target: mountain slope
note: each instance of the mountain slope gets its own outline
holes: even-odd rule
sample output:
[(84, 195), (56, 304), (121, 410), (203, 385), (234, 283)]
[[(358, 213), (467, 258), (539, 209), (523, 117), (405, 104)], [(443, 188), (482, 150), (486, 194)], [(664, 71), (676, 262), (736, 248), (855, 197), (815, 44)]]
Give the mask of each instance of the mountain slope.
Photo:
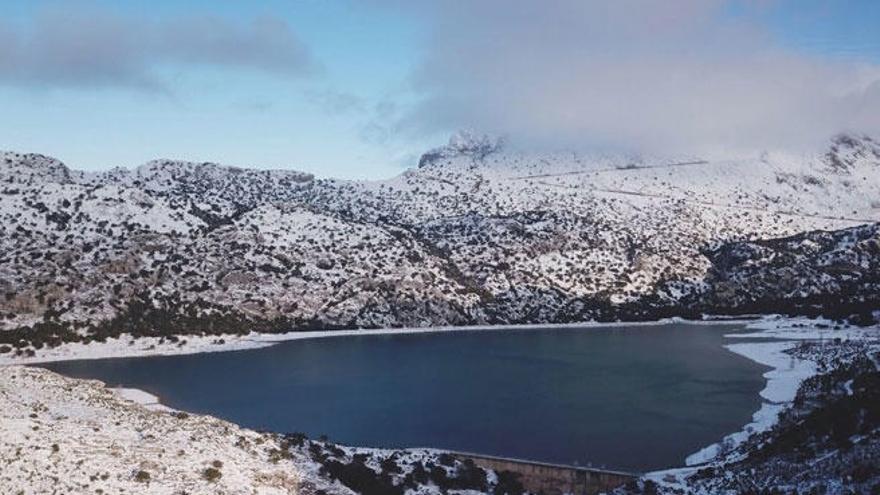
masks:
[(386, 181), (317, 180), (301, 172), (256, 170), (161, 160), (131, 170), (119, 169), (101, 173), (75, 172), (47, 156), (9, 153), (0, 154), (0, 351), (27, 353), (31, 347), (119, 334), (159, 335), (350, 327), (370, 327), (578, 321), (586, 319), (642, 319), (662, 316), (761, 311), (825, 312), (823, 294), (862, 298), (852, 309), (863, 314), (876, 300), (876, 282), (865, 274), (876, 273), (876, 226), (778, 241), (763, 241), (811, 231), (846, 229), (880, 220), (880, 145), (868, 137), (838, 136), (822, 154), (799, 156), (771, 152), (749, 159), (712, 161), (695, 157), (662, 158), (515, 153), (490, 140), (457, 135), (448, 146), (426, 153), (418, 167)]

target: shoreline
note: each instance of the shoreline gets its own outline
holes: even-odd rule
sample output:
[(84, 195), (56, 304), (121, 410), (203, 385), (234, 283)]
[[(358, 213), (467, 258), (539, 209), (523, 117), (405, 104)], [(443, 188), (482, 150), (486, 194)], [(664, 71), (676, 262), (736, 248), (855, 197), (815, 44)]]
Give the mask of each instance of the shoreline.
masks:
[(688, 478), (703, 469), (745, 459), (745, 454), (734, 450), (753, 435), (768, 431), (778, 423), (780, 413), (790, 406), (804, 381), (819, 374), (820, 370), (815, 360), (798, 358), (785, 353), (789, 349), (795, 348), (803, 342), (833, 342), (832, 346), (848, 341), (877, 342), (880, 338), (880, 326), (835, 328), (834, 322), (820, 319), (795, 318), (766, 319), (747, 326), (756, 332), (731, 334), (724, 337), (735, 339), (766, 339), (765, 342), (742, 342), (724, 345), (728, 350), (772, 368), (763, 375), (767, 378), (767, 384), (760, 394), (764, 401), (761, 406), (753, 415), (752, 420), (739, 431), (726, 435), (723, 439), (688, 456), (685, 466), (654, 471), (644, 474), (643, 479), (672, 490), (688, 490)]
[[(413, 335), (460, 331), (489, 331), (547, 329), (563, 329), (567, 330), (609, 328), (628, 326), (657, 326), (676, 323), (698, 325), (706, 324), (734, 326), (743, 325), (745, 330), (755, 330), (748, 333), (724, 334), (725, 339), (763, 339), (772, 341), (725, 344), (724, 348), (753, 362), (772, 368), (761, 375), (767, 380), (765, 386), (758, 394), (764, 401), (752, 417), (752, 421), (739, 430), (727, 435), (720, 441), (709, 445), (687, 456), (683, 463), (685, 467), (671, 469), (675, 471), (700, 466), (710, 462), (725, 448), (738, 445), (751, 435), (765, 431), (774, 425), (780, 412), (790, 404), (802, 382), (816, 374), (815, 362), (794, 358), (784, 352), (793, 348), (802, 340), (821, 340), (816, 336), (826, 333), (815, 327), (791, 327), (792, 324), (803, 324), (802, 319), (766, 317), (760, 320), (717, 320), (703, 321), (672, 319), (633, 323), (619, 322), (604, 324), (596, 322), (564, 324), (444, 327), (300, 332), (292, 332), (284, 334), (248, 334), (249, 339), (256, 335), (260, 340), (251, 340), (255, 345), (251, 347), (239, 347), (210, 350), (194, 350), (177, 354), (181, 355), (208, 352), (228, 352), (266, 347), (289, 341), (317, 338), (334, 338), (350, 336)], [(171, 411), (156, 395), (139, 389), (118, 387), (111, 389), (122, 397), (147, 407)], [(861, 329), (851, 329), (859, 333), (848, 332), (844, 330), (826, 330), (840, 333), (849, 333), (851, 338), (862, 338)], [(122, 356), (118, 357), (145, 357), (153, 355), (176, 355), (172, 354), (147, 354), (143, 356)], [(671, 470), (661, 470), (649, 473), (666, 473)], [(106, 356), (93, 359), (106, 359), (117, 356)], [(216, 345), (229, 347), (229, 343)], [(86, 359), (75, 357), (71, 359)]]
[(719, 441), (689, 455), (685, 460), (685, 466), (646, 473), (645, 477), (661, 484), (668, 484), (670, 478), (683, 479), (716, 460), (719, 455), (728, 452), (741, 444), (752, 435), (768, 431), (777, 423), (779, 414), (792, 403), (803, 382), (819, 373), (815, 361), (796, 358), (785, 352), (805, 341), (822, 342), (828, 340), (869, 340), (878, 338), (878, 326), (862, 327), (834, 328), (834, 323), (827, 320), (798, 317), (768, 317), (747, 325), (754, 332), (724, 335), (730, 339), (764, 339), (764, 342), (744, 342), (725, 344), (725, 348), (757, 363), (772, 368), (763, 374), (768, 381), (759, 394), (764, 401), (753, 415), (752, 420), (740, 430), (727, 435)]
[(650, 321), (628, 322), (597, 322), (593, 321), (572, 323), (450, 326), (310, 331), (295, 331), (283, 333), (262, 333), (252, 332), (241, 335), (233, 334), (202, 336), (194, 335), (177, 335), (178, 343), (168, 341), (160, 343), (160, 337), (145, 337), (135, 338), (128, 334), (108, 339), (104, 342), (78, 343), (65, 343), (56, 347), (37, 350), (36, 355), (31, 357), (0, 355), (0, 366), (11, 365), (29, 365), (65, 361), (183, 355), (217, 352), (228, 352), (264, 348), (288, 341), (323, 338), (331, 338), (356, 336), (409, 335), (455, 332), (473, 332), (546, 329), (551, 330), (572, 330), (640, 326), (657, 326), (673, 324), (735, 326), (739, 325), (747, 327), (760, 319), (723, 319), (691, 320), (676, 317)]
[[(456, 331), (487, 331), (553, 329), (575, 330), (632, 326), (657, 326), (676, 323), (695, 325), (742, 326), (751, 332), (724, 334), (725, 339), (762, 339), (766, 341), (730, 343), (723, 346), (727, 350), (771, 369), (763, 373), (766, 383), (759, 395), (763, 400), (759, 409), (752, 414), (752, 420), (737, 431), (728, 434), (718, 442), (713, 443), (687, 456), (679, 467), (647, 472), (645, 476), (688, 474), (711, 462), (723, 451), (737, 446), (752, 435), (769, 430), (776, 423), (779, 413), (792, 402), (801, 384), (818, 372), (814, 362), (795, 358), (785, 353), (804, 340), (822, 340), (829, 332), (855, 339), (865, 338), (864, 333), (871, 330), (856, 328), (835, 330), (814, 326), (825, 322), (803, 318), (789, 318), (774, 315), (755, 320), (720, 320), (699, 321), (674, 318), (647, 322), (616, 322), (605, 324), (596, 322), (563, 324), (441, 327), (419, 328), (293, 332), (285, 334), (254, 334), (261, 338), (254, 347), (197, 351), (190, 352), (222, 352), (266, 347), (288, 341), (315, 338), (329, 338), (364, 335), (403, 335), (426, 334)], [(156, 395), (137, 389), (116, 388), (112, 390), (124, 398), (148, 407), (171, 411)]]
[[(555, 324), (490, 325), (386, 329), (374, 329), (290, 332), (279, 334), (264, 334), (253, 332), (243, 335), (198, 337), (180, 336), (187, 344), (172, 343), (158, 344), (158, 338), (133, 339), (129, 336), (111, 339), (107, 343), (65, 344), (46, 353), (29, 358), (0, 359), (0, 367), (10, 365), (27, 365), (61, 361), (180, 355), (257, 349), (295, 340), (357, 336), (412, 335), (454, 332), (536, 330), (579, 330), (639, 326), (659, 326), (672, 324), (726, 326), (740, 326), (748, 332), (724, 334), (725, 339), (754, 339), (758, 342), (736, 342), (723, 345), (725, 349), (757, 363), (771, 368), (762, 375), (768, 381), (759, 393), (764, 403), (753, 413), (751, 422), (720, 440), (689, 455), (683, 461), (682, 466), (645, 473), (645, 477), (659, 482), (663, 478), (687, 476), (713, 461), (719, 455), (737, 446), (754, 434), (769, 430), (777, 422), (779, 413), (791, 404), (802, 382), (819, 372), (813, 361), (795, 358), (785, 353), (805, 340), (820, 341), (831, 338), (849, 340), (876, 338), (877, 327), (863, 328), (854, 327), (834, 329), (832, 322), (770, 315), (756, 319), (687, 320), (676, 318), (637, 322), (591, 322)], [(138, 388), (109, 388), (120, 397), (150, 409), (169, 412), (175, 410), (164, 405), (159, 397)]]
[[(758, 410), (753, 413), (751, 422), (745, 425), (739, 430), (729, 434), (719, 441), (703, 448), (687, 456), (684, 463), (687, 468), (698, 467), (713, 461), (717, 456), (736, 447), (752, 435), (769, 430), (777, 422), (779, 413), (793, 401), (803, 381), (815, 375), (818, 371), (814, 362), (792, 357), (785, 352), (797, 346), (799, 342), (795, 340), (783, 341), (738, 343), (724, 345), (725, 349), (757, 363), (772, 368), (761, 375), (767, 380), (765, 386), (758, 394), (764, 400)], [(747, 334), (749, 338), (776, 339), (775, 335)], [(744, 337), (744, 335), (725, 335), (726, 338)]]

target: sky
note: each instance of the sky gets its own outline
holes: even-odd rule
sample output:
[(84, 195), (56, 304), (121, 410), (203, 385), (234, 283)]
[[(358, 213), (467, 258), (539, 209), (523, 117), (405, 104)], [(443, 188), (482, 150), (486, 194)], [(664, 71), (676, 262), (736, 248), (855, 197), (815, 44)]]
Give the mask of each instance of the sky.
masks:
[(774, 147), (807, 148), (823, 145), (832, 134), (845, 131), (880, 135), (880, 2), (865, 0), (472, 0), (468, 2), (407, 0), (128, 1), (74, 0), (0, 0), (0, 149), (55, 155), (73, 168), (91, 170), (136, 165), (157, 158), (211, 161), (240, 166), (299, 169), (324, 177), (387, 179), (416, 164), (419, 155), (461, 128), (506, 137), (510, 145), (531, 149), (607, 149), (644, 153), (746, 152)]

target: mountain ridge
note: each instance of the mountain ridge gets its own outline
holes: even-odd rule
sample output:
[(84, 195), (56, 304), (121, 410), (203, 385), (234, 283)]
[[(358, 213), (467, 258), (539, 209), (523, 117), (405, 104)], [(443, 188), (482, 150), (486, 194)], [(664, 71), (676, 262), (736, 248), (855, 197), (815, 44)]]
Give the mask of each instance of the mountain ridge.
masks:
[[(784, 311), (828, 312), (789, 293), (783, 298), (725, 304), (718, 253), (739, 249), (755, 255), (749, 262), (765, 267), (765, 278), (748, 276), (741, 265), (730, 264), (740, 289), (772, 294), (769, 274), (785, 269), (813, 285), (807, 292), (849, 297), (854, 290), (866, 295), (854, 312), (863, 316), (876, 297), (876, 286), (869, 276), (877, 255), (864, 245), (855, 255), (851, 228), (861, 229), (876, 240), (876, 227), (856, 227), (880, 221), (880, 145), (870, 137), (835, 136), (825, 152), (806, 156), (772, 153), (749, 159), (716, 161), (687, 157), (665, 159), (512, 152), (497, 140), (458, 135), (443, 152), (431, 151), (432, 159), (393, 178), (379, 181), (319, 180), (303, 172), (244, 169), (208, 163), (156, 160), (136, 168), (87, 173), (70, 170), (60, 161), (38, 154), (0, 154), (0, 341), (20, 352), (65, 340), (92, 339), (127, 331), (136, 334), (230, 333), (300, 329), (515, 323), (554, 323), (601, 319), (648, 319), (777, 307)], [(767, 260), (765, 243), (813, 231), (819, 246), (840, 263), (853, 256), (861, 262), (859, 276), (838, 269), (811, 273), (802, 261), (813, 256), (781, 241), (772, 257), (790, 260), (782, 269)], [(820, 231), (831, 232), (832, 244), (822, 244)]]

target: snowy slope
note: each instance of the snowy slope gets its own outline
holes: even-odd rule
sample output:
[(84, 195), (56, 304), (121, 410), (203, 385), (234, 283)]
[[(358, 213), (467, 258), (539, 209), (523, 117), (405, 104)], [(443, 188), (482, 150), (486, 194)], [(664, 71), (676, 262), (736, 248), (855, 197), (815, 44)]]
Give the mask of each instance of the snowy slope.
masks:
[(332, 493), (352, 493), (342, 488), (330, 489), (329, 483), (307, 475), (311, 461), (302, 456), (270, 461), (270, 451), (280, 447), (274, 436), (253, 432), (214, 418), (148, 409), (118, 396), (98, 382), (65, 378), (38, 368), (4, 367), (0, 369), (0, 457), (4, 467), (0, 473), (0, 492), (9, 493), (241, 493), (294, 494), (310, 490), (315, 482)]
[[(132, 170), (118, 169), (100, 173), (79, 173), (46, 156), (3, 153), (0, 166), (0, 351), (28, 353), (28, 348), (66, 340), (99, 339), (126, 331), (135, 335), (210, 334), (314, 328), (408, 326), (577, 321), (587, 319), (641, 318), (718, 311), (742, 312), (749, 304), (719, 304), (716, 250), (724, 246), (821, 230), (837, 230), (880, 221), (880, 144), (865, 136), (837, 136), (821, 154), (800, 156), (773, 151), (745, 158), (600, 156), (509, 151), (499, 141), (462, 134), (424, 156), (417, 167), (384, 181), (317, 180), (301, 172), (251, 170), (206, 163), (154, 161)], [(828, 278), (804, 278), (816, 285), (805, 292), (820, 295)], [(844, 276), (831, 270), (825, 276)]]
[(0, 493), (34, 493), (241, 494), (324, 494), (352, 495), (356, 493), (441, 495), (462, 495), (497, 492), (522, 493), (522, 488), (511, 472), (482, 469), (472, 461), (458, 459), (441, 451), (425, 449), (392, 450), (341, 446), (325, 441), (310, 440), (299, 434), (278, 434), (252, 431), (213, 417), (173, 410), (158, 403), (156, 397), (136, 389), (110, 389), (98, 381), (67, 378), (37, 367), (4, 366), (0, 370)]

